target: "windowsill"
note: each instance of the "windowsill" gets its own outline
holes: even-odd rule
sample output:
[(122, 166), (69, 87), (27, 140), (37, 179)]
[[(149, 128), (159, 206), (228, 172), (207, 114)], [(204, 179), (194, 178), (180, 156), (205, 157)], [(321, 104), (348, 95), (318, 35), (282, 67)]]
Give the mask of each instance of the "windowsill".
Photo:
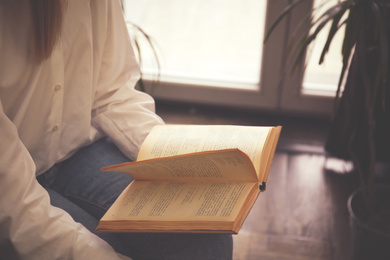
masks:
[[(188, 86), (196, 86), (202, 88), (202, 87), (207, 88), (225, 88), (233, 90), (235, 89), (242, 90), (259, 91), (259, 83), (253, 80), (247, 79), (231, 78), (233, 79), (222, 79), (202, 77), (193, 76), (189, 75), (175, 76), (170, 76), (166, 73), (163, 74), (165, 75), (161, 77), (160, 81), (167, 84), (174, 83), (172, 84), (180, 85), (184, 88)], [(142, 76), (146, 80), (151, 81), (156, 80), (156, 76), (145, 74)]]

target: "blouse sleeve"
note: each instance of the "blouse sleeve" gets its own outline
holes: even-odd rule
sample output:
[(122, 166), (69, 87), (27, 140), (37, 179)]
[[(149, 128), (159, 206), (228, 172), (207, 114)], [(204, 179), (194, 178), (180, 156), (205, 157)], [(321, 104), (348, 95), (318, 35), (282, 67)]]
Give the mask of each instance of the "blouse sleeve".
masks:
[[(98, 62), (99, 72), (93, 110), (93, 117), (92, 121), (95, 127), (102, 131), (111, 138), (120, 150), (131, 159), (135, 159), (140, 146), (152, 127), (158, 124), (163, 124), (162, 119), (155, 114), (154, 100), (148, 95), (142, 92), (135, 90), (135, 85), (139, 78), (139, 68), (132, 47), (119, 1), (107, 1), (106, 26), (104, 31), (104, 35), (94, 36), (94, 40), (98, 41), (104, 38), (104, 47), (101, 58)], [(101, 22), (102, 15), (95, 18)], [(101, 1), (94, 1), (94, 4), (99, 5)]]
[(129, 259), (117, 254), (106, 242), (90, 232), (80, 224), (76, 223), (65, 211), (50, 205), (49, 195), (35, 179), (35, 165), (29, 153), (18, 137), (16, 128), (4, 113), (2, 104), (0, 100), (0, 219), (0, 255), (6, 259), (104, 259)]

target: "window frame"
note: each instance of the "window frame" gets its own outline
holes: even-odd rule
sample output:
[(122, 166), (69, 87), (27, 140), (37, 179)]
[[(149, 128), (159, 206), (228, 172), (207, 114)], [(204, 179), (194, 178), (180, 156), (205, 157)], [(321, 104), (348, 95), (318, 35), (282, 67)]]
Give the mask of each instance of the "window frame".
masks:
[[(270, 111), (288, 114), (292, 114), (322, 116), (329, 116), (332, 111), (334, 98), (330, 96), (310, 95), (304, 94), (301, 90), (304, 70), (302, 65), (293, 75), (283, 69), (288, 60), (287, 49), (292, 37), (291, 31), (299, 24), (302, 17), (312, 10), (313, 0), (303, 2), (277, 26), (263, 47), (262, 62), (260, 77), (261, 82), (256, 85), (252, 85), (248, 88), (244, 86), (242, 88), (235, 83), (231, 85), (208, 82), (208, 81), (203, 82), (187, 81), (170, 78), (160, 82), (158, 86), (151, 94), (156, 100), (184, 102), (247, 109), (253, 111)], [(265, 34), (272, 24), (292, 0), (267, 0), (265, 29)], [(154, 81), (145, 76), (144, 81), (147, 89), (150, 89)]]

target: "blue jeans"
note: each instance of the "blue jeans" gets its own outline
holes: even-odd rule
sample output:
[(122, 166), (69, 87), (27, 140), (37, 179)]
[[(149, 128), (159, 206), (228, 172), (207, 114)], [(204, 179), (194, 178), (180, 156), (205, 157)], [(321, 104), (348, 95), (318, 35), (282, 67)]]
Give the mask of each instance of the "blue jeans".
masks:
[[(63, 162), (58, 163), (37, 179), (50, 195), (52, 205), (63, 209), (69, 213), (76, 222), (80, 222), (91, 231), (94, 232), (99, 220), (116, 199), (122, 191), (133, 180), (130, 175), (114, 172), (100, 172), (102, 167), (129, 161), (116, 147), (109, 139), (102, 139), (89, 146), (82, 148), (70, 158)], [(221, 234), (182, 234), (160, 233), (97, 233), (97, 235), (114, 247), (116, 251), (135, 259), (232, 259), (232, 236)]]

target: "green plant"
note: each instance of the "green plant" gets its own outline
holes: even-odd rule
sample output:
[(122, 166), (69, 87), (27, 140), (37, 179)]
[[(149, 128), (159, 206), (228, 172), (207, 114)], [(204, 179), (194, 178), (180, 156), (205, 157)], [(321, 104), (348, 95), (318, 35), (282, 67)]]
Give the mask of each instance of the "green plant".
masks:
[[(127, 21), (128, 27), (130, 31), (130, 35), (137, 55), (139, 65), (141, 69), (140, 74), (140, 79), (137, 83), (136, 88), (144, 92), (149, 92), (151, 95), (159, 84), (161, 75), (161, 67), (159, 58), (156, 46), (151, 36), (144, 31), (141, 27), (131, 22)], [(154, 80), (152, 80), (152, 84), (150, 90), (147, 91), (145, 84), (142, 70), (143, 60), (143, 51), (145, 46), (149, 47), (152, 53), (152, 57), (156, 65), (156, 74)]]
[[(319, 62), (321, 64), (324, 60), (337, 31), (345, 27), (344, 37), (341, 49), (343, 66), (340, 72), (337, 91), (335, 98), (335, 114), (326, 147), (329, 152), (344, 159), (352, 159), (356, 168), (361, 186), (366, 186), (364, 197), (366, 210), (373, 211), (373, 207), (375, 180), (375, 164), (378, 159), (389, 161), (390, 155), (390, 144), (388, 135), (390, 134), (390, 108), (389, 79), (390, 71), (389, 66), (390, 38), (390, 0), (339, 0), (329, 7), (320, 6), (313, 11), (319, 15), (308, 14), (303, 20), (300, 26), (304, 31), (303, 37), (299, 38), (299, 42), (292, 51), (296, 58), (293, 64), (293, 70), (305, 61), (305, 54), (308, 47), (316, 38), (318, 34), (330, 25), (326, 40), (323, 47)], [(280, 15), (268, 32), (266, 40), (283, 18), (290, 14), (292, 10), (307, 0), (293, 0)], [(346, 77), (344, 92), (340, 94), (344, 76)]]

